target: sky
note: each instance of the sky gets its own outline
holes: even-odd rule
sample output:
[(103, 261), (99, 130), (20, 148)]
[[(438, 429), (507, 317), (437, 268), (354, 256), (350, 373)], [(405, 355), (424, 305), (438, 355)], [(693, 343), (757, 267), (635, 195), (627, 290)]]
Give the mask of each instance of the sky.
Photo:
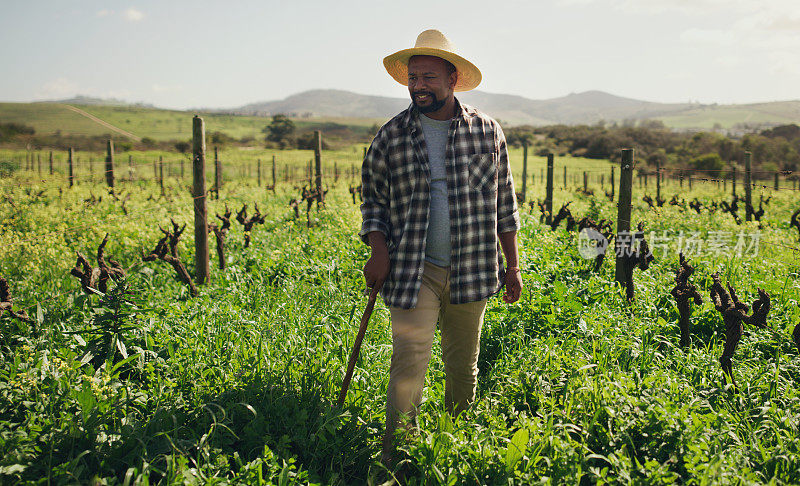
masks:
[(474, 1), (409, 0), (398, 2), (345, 0), (331, 1), (181, 1), (92, 1), (34, 0), (26, 2), (5, 1), (0, 22), (0, 101), (21, 102), (70, 98), (76, 95), (121, 99), (175, 109), (235, 107), (254, 102), (276, 100), (310, 89), (338, 89), (372, 95), (407, 97), (406, 88), (392, 80), (383, 68), (382, 58), (413, 45), (418, 34), (431, 27), (442, 31), (456, 47), (458, 53), (479, 67), (484, 77), (478, 90), (545, 99), (591, 90), (605, 91), (619, 96), (657, 102), (744, 103), (800, 99), (800, 0), (630, 0)]

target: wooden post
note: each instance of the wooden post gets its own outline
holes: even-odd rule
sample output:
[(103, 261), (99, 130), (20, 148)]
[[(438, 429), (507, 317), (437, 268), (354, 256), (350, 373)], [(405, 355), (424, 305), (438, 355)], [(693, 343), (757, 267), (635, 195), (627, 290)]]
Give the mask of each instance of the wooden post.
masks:
[(276, 157), (274, 154), (272, 157), (272, 180), (273, 192), (275, 192), (276, 186)]
[(132, 155), (129, 154), (128, 159), (129, 177), (129, 181), (132, 181), (133, 179), (133, 170)]
[(71, 146), (68, 151), (68, 172), (69, 188), (73, 187), (74, 183), (74, 166), (73, 162), (74, 154), (74, 150)]
[(552, 221), (553, 199), (554, 154), (550, 153), (547, 156), (547, 176), (546, 189), (545, 208), (547, 213), (546, 217), (546, 221), (549, 225)]
[(751, 221), (752, 206), (751, 195), (752, 183), (751, 174), (751, 161), (752, 153), (746, 150), (745, 154), (745, 177), (744, 181), (745, 197), (746, 221)]
[(610, 181), (611, 187), (611, 200), (613, 201), (615, 194), (615, 168), (613, 165), (611, 168), (611, 177)]
[(660, 205), (661, 197), (661, 167), (660, 162), (657, 162), (656, 165), (656, 199), (657, 205)]
[(258, 159), (257, 160), (257, 187), (260, 187), (261, 185), (261, 162), (260, 158)]
[(49, 153), (49, 174), (52, 175), (53, 175), (54, 171), (53, 162), (53, 153), (51, 150)]
[(195, 281), (200, 285), (207, 283), (210, 272), (208, 237), (207, 207), (205, 183), (205, 133), (203, 119), (196, 115), (193, 119), (193, 189), (195, 224), (195, 258), (196, 272)]
[(214, 153), (215, 161), (214, 159), (215, 169), (215, 187), (214, 185), (216, 195), (216, 199), (219, 199), (219, 192), (222, 186), (222, 169), (218, 154), (218, 147), (214, 146)]
[(688, 187), (691, 191), (692, 187), (692, 177), (693, 176), (689, 175), (688, 180)]
[(94, 166), (94, 162), (93, 157), (89, 157), (89, 181), (92, 181), (93, 183), (93, 179), (94, 169), (93, 171)]
[(105, 162), (105, 173), (107, 185), (113, 190), (115, 182), (114, 177), (114, 172), (113, 168), (114, 160), (114, 149), (113, 140), (109, 139), (107, 141), (107, 152)]
[(155, 159), (153, 159), (153, 179), (155, 182), (158, 178), (157, 164), (157, 160)]
[(287, 164), (285, 164), (285, 172), (284, 176), (285, 182), (289, 182), (290, 177), (289, 176), (289, 165)]
[[(617, 232), (617, 246), (621, 240), (628, 243), (632, 240), (630, 231), (631, 225), (630, 221), (631, 217), (632, 201), (632, 176), (634, 165), (634, 149), (622, 149), (620, 184), (618, 203)], [(625, 274), (623, 262), (624, 258), (616, 258), (615, 281), (624, 287), (625, 285)], [(631, 250), (624, 248), (617, 249), (618, 253)]]
[(526, 198), (527, 177), (528, 153), (528, 145), (527, 140), (523, 140), (522, 144), (523, 146), (523, 161), (522, 184), (522, 193), (521, 202), (525, 202)]
[(584, 193), (588, 193), (588, 172), (584, 171), (583, 173), (583, 177)]
[[(774, 175), (774, 188), (775, 190), (779, 190), (779, 174), (777, 171)], [(52, 155), (52, 152), (51, 153)], [(51, 172), (52, 174), (52, 171)]]
[(165, 195), (164, 186), (163, 162), (163, 156), (159, 156), (159, 180), (161, 197)]
[(41, 164), (41, 154), (39, 153), (37, 153), (37, 171), (40, 176), (41, 176), (42, 169)]
[(321, 131), (317, 130), (314, 132), (315, 134), (314, 150), (315, 154), (315, 185), (319, 195), (318, 201), (324, 201), (324, 197), (322, 191), (322, 178), (321, 155)]
[(563, 186), (565, 190), (567, 187), (567, 168), (565, 164), (563, 171), (564, 175), (563, 180), (564, 178), (564, 181)]
[(181, 158), (180, 163), (180, 177), (182, 181), (184, 178), (184, 160), (185, 159)]
[(736, 194), (737, 177), (736, 170), (736, 165), (732, 165), (732, 194), (735, 198)]

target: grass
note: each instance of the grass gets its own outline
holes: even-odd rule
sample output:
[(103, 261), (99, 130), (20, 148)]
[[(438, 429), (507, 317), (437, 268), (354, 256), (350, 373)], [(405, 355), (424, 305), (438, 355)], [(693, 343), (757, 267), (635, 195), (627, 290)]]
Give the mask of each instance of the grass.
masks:
[[(183, 181), (168, 177), (165, 198), (150, 178), (119, 183), (128, 213), (101, 186), (83, 179), (71, 190), (64, 187), (63, 178), (18, 172), (0, 181), (4, 202), (0, 207), (0, 269), (10, 283), (16, 309), (28, 310), (31, 324), (0, 317), (0, 482), (5, 483), (124, 483), (363, 484), (387, 477), (377, 463), (392, 342), (386, 307), (376, 306), (344, 409), (333, 406), (364, 304), (361, 268), (369, 253), (356, 235), (361, 217), (347, 190), (350, 179), (330, 182), (327, 209), (311, 213), (313, 226), (294, 219), (286, 201), (298, 195), (292, 184), (279, 184), (274, 195), (241, 174), (228, 180), (218, 200), (209, 200), (209, 215), (257, 202), (268, 220), (254, 229), (251, 247), (244, 250), (242, 229), (236, 222), (228, 236), (228, 269), (220, 271), (213, 253), (211, 281), (192, 299), (167, 264), (140, 262), (140, 250), (150, 251), (170, 218), (192, 226), (192, 204)], [(494, 297), (489, 304), (482, 333), (478, 401), (455, 420), (443, 412), (443, 368), (438, 341), (434, 346), (420, 418), (421, 432), (402, 445), (411, 484), (664, 483), (797, 483), (800, 479), (800, 449), (798, 441), (800, 358), (788, 335), (800, 318), (797, 253), (769, 243), (796, 246), (796, 236), (785, 224), (796, 203), (793, 191), (777, 191), (767, 208), (758, 255), (705, 254), (692, 257), (704, 303), (693, 308), (691, 350), (678, 348), (677, 310), (669, 292), (677, 259), (675, 244), (655, 249), (656, 260), (649, 270), (635, 274), (637, 300), (628, 307), (613, 283), (613, 263), (608, 261), (596, 275), (578, 254), (576, 233), (549, 229), (525, 205), (520, 236), (525, 288), (520, 302), (507, 306)], [(747, 329), (733, 361), (739, 392), (723, 386), (719, 363), (725, 327), (707, 296), (712, 271), (734, 284), (742, 301), (753, 302), (757, 285), (771, 294), (770, 330)], [(650, 232), (757, 231), (755, 222), (739, 226), (724, 214), (697, 214), (672, 205), (651, 211), (641, 200), (644, 191), (635, 186), (633, 216)], [(126, 267), (129, 278), (104, 297), (84, 295), (70, 271), (77, 250), (91, 256), (107, 231), (111, 237), (106, 253)], [(602, 196), (589, 197), (561, 188), (556, 170), (555, 206), (570, 200), (574, 216), (615, 217), (616, 207)], [(711, 201), (725, 196), (715, 185), (696, 183), (691, 191), (670, 182), (664, 194)], [(267, 154), (222, 152), (233, 171)], [(180, 258), (193, 270), (193, 232), (188, 228), (179, 246)], [(559, 160), (578, 172), (608, 168), (602, 161)], [(88, 357), (97, 336), (124, 343)], [(308, 152), (277, 153), (277, 157), (302, 167)], [(531, 182), (529, 199), (543, 198), (544, 185)], [(339, 155), (359, 159), (360, 146)], [(515, 168), (522, 157), (512, 151)]]
[[(190, 140), (192, 136), (192, 116), (198, 112), (127, 106), (76, 105), (82, 110), (93, 115), (110, 124), (141, 137), (148, 137), (158, 141), (167, 140)], [(40, 134), (52, 134), (59, 132), (65, 135), (80, 135), (91, 136), (108, 134), (109, 129), (57, 103), (0, 103), (0, 121), (20, 123), (31, 126)], [(256, 140), (264, 140), (262, 129), (272, 121), (269, 117), (228, 115), (200, 112), (210, 131), (219, 131), (238, 139), (250, 137)], [(363, 135), (375, 123), (381, 125), (386, 119), (325, 117), (310, 119), (293, 119), (298, 131), (322, 129), (335, 135), (337, 131), (349, 131)]]

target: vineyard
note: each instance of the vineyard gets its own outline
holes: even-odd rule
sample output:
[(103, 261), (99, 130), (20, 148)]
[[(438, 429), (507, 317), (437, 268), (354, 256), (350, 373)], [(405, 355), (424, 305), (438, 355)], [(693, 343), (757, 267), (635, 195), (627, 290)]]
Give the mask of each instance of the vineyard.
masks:
[[(165, 152), (116, 153), (114, 190), (108, 189), (103, 153), (74, 153), (71, 178), (66, 153), (0, 151), (0, 484), (64, 484), (238, 483), (243, 484), (377, 484), (392, 476), (378, 464), (391, 350), (389, 311), (380, 303), (375, 307), (344, 407), (335, 404), (366, 299), (361, 269), (370, 251), (360, 240), (359, 173), (364, 146), (322, 152), (322, 188), (315, 188), (314, 151), (230, 150), (207, 154), (210, 273), (207, 284), (196, 283), (191, 156)], [(547, 157), (524, 157), (521, 148), (510, 151), (522, 222), (520, 241), (524, 288), (521, 300), (511, 306), (490, 298), (482, 333), (477, 403), (456, 419), (444, 412), (444, 374), (439, 345), (435, 342), (417, 434), (407, 438), (401, 462), (409, 484), (662, 483), (800, 483), (800, 349), (799, 200), (795, 181), (780, 173), (753, 173), (751, 206), (746, 205), (742, 171), (735, 183), (726, 171), (713, 176), (664, 170), (633, 178), (630, 229), (642, 252), (626, 261), (630, 286), (615, 283), (614, 235), (617, 230), (620, 166), (611, 162), (568, 157), (555, 158), (551, 211), (546, 204)]]

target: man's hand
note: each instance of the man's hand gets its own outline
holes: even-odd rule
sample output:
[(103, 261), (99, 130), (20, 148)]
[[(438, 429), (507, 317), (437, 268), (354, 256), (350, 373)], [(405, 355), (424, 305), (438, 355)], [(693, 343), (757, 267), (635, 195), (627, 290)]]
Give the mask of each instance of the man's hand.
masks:
[(520, 298), (522, 287), (522, 281), (519, 266), (519, 255), (516, 236), (516, 231), (512, 231), (498, 234), (500, 243), (507, 262), (508, 268), (506, 272), (504, 284), (505, 286), (505, 292), (503, 298), (504, 302), (509, 303), (514, 303)]
[(376, 287), (380, 288), (388, 276), (390, 268), (390, 261), (387, 247), (384, 235), (379, 232), (372, 232), (368, 234), (371, 250), (371, 255), (363, 269), (367, 287), (370, 288)]
[(521, 276), (519, 269), (512, 269), (506, 272), (505, 279), (505, 292), (503, 296), (503, 301), (507, 303), (513, 303), (519, 300), (523, 286)]

